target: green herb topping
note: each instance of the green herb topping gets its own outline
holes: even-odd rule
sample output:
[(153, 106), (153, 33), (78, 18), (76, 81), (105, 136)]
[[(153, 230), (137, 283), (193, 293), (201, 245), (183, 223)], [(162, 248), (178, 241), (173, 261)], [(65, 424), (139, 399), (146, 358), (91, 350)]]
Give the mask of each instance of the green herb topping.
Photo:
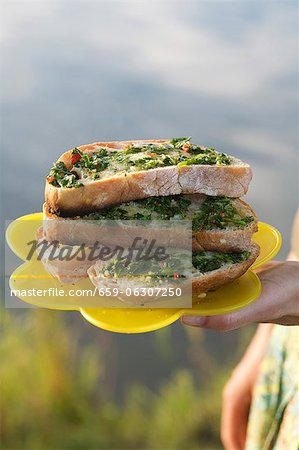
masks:
[(60, 161), (56, 163), (55, 163), (48, 177), (47, 177), (49, 182), (53, 185), (57, 187), (63, 187), (67, 188), (74, 187), (78, 187), (83, 186), (81, 182), (78, 178), (76, 174), (71, 171), (67, 169), (66, 165), (61, 161)]
[(180, 167), (188, 165), (229, 165), (230, 163), (230, 158), (224, 153), (218, 154), (208, 153), (206, 154), (202, 154), (196, 155), (190, 158), (185, 159), (182, 161), (178, 163), (178, 167)]
[(95, 152), (83, 152), (75, 146), (71, 153), (71, 170), (64, 168), (59, 170), (59, 178), (56, 177), (57, 169), (63, 163), (59, 162), (54, 165), (48, 177), (48, 182), (57, 187), (78, 187), (84, 184), (77, 181), (78, 180), (91, 179), (96, 180), (110, 176), (111, 172), (117, 174), (126, 174), (130, 172), (154, 169), (158, 167), (176, 166), (179, 167), (191, 165), (227, 165), (231, 164), (231, 157), (224, 153), (218, 153), (214, 148), (205, 148), (192, 143), (190, 137), (172, 138), (169, 142), (163, 143), (157, 143), (133, 144), (129, 145), (123, 150), (119, 150), (110, 148), (100, 147)]
[(107, 149), (104, 148), (90, 155), (90, 156), (86, 153), (81, 152), (79, 149), (75, 148), (72, 152), (72, 155), (80, 154), (80, 158), (73, 165), (74, 167), (81, 168), (85, 168), (91, 171), (99, 172), (105, 170), (109, 165), (109, 156)]
[[(154, 260), (145, 260), (131, 261), (127, 266), (124, 260), (120, 259), (112, 259), (102, 268), (104, 276), (113, 278), (132, 277), (143, 277), (152, 282), (158, 282), (167, 279), (171, 282), (174, 282), (180, 278), (187, 278), (192, 274), (188, 269), (188, 256), (184, 253), (169, 255), (167, 259), (159, 263)], [(250, 256), (250, 252), (246, 251), (235, 253), (226, 253), (203, 251), (205, 252), (193, 252), (192, 257), (193, 272), (196, 277), (196, 272), (204, 273), (216, 270), (226, 265), (238, 264), (247, 260)]]
[[(158, 281), (164, 279), (168, 279), (173, 282), (179, 278), (185, 278), (184, 272), (185, 268), (182, 257), (181, 255), (169, 255), (167, 259), (159, 262), (154, 259), (133, 261), (126, 265), (123, 259), (114, 259), (108, 262), (103, 268), (103, 272), (106, 277), (120, 278), (123, 277), (145, 277), (153, 281)], [(174, 274), (178, 274), (180, 276), (174, 276)]]
[(170, 142), (170, 143), (173, 147), (178, 149), (182, 148), (183, 145), (188, 144), (190, 143), (191, 137), (180, 137), (178, 138), (172, 138)]
[(235, 229), (244, 228), (254, 220), (253, 216), (247, 215), (236, 207), (231, 199), (224, 197), (208, 197), (195, 208), (190, 208), (192, 203), (190, 199), (183, 195), (176, 195), (172, 196), (166, 196), (152, 197), (131, 202), (125, 203), (121, 205), (91, 213), (82, 217), (83, 219), (104, 220), (185, 220), (192, 219), (192, 228), (194, 232), (209, 230), (216, 228), (224, 229), (230, 227)]
[(233, 264), (240, 263), (247, 260), (250, 256), (250, 252), (245, 251), (238, 253), (231, 253), (209, 252), (200, 252), (192, 254), (192, 263), (195, 268), (202, 273), (204, 273), (219, 269), (221, 267), (227, 264), (229, 265)]
[(194, 232), (198, 231), (209, 230), (216, 228), (224, 229), (229, 227), (236, 228), (243, 228), (255, 220), (252, 215), (246, 215), (236, 208), (232, 200), (226, 197), (207, 197), (199, 209), (194, 213), (192, 227)]
[(188, 208), (192, 202), (187, 197), (180, 195), (178, 196), (166, 196), (152, 197), (131, 202), (125, 203), (121, 205), (91, 213), (82, 217), (83, 218), (98, 220), (136, 220), (134, 219), (143, 220), (160, 220), (181, 219), (185, 219), (187, 216)]

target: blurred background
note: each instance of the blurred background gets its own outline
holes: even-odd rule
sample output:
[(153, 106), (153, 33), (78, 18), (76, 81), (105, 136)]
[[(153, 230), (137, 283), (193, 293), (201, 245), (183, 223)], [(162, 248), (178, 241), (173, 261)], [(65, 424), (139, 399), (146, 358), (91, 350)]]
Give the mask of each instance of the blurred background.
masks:
[[(10, 219), (42, 209), (45, 177), (53, 163), (61, 153), (75, 146), (96, 141), (184, 136), (192, 135), (193, 141), (237, 156), (252, 164), (254, 176), (247, 199), (262, 220), (270, 223), (282, 231), (284, 243), (279, 258), (287, 256), (292, 219), (298, 202), (297, 178), (298, 70), (298, 3), (294, 1), (154, 1), (66, 1), (2, 1), (1, 61), (2, 65), (2, 125), (1, 148), (2, 219)], [(162, 330), (142, 335), (118, 335), (94, 328), (76, 313), (29, 309), (5, 310), (1, 309), (2, 340), (0, 345), (1, 407), (2, 425), (0, 434), (3, 449), (18, 449), (220, 449), (219, 426), (222, 387), (233, 366), (242, 354), (254, 331), (254, 326), (223, 334), (217, 332), (188, 329), (177, 323)]]

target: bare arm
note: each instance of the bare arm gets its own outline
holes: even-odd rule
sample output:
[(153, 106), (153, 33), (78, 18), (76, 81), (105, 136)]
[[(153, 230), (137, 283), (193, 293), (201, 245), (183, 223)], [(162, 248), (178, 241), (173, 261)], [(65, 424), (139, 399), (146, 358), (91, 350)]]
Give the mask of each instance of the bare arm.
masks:
[[(273, 324), (260, 324), (243, 357), (234, 370), (223, 391), (222, 417), (221, 424), (221, 435), (222, 441), (226, 450), (243, 450), (245, 446), (248, 419), (252, 398), (252, 393), (259, 371), (261, 362), (265, 353), (272, 332)], [(296, 281), (296, 269), (289, 271), (287, 266), (288, 277), (283, 280), (282, 278), (287, 275), (277, 262), (272, 261), (259, 270), (260, 276), (265, 283), (266, 291), (262, 294), (270, 299), (272, 294), (275, 301), (276, 316), (280, 317), (279, 321), (283, 320), (288, 321), (291, 319), (296, 321), (298, 317), (298, 276)], [(294, 223), (291, 246), (292, 249), (288, 257), (289, 260), (298, 261), (299, 249), (299, 209)], [(291, 318), (285, 315), (285, 310), (291, 308), (296, 313)], [(277, 296), (280, 294), (282, 299), (287, 299), (288, 306), (281, 303)], [(267, 274), (267, 272), (277, 267), (278, 272), (274, 271)], [(289, 279), (292, 286), (288, 286), (288, 279)], [(275, 286), (280, 289), (275, 292)], [(281, 292), (283, 287), (285, 287), (285, 291)], [(266, 312), (268, 307), (264, 304)], [(288, 299), (288, 295), (291, 295), (291, 299)], [(280, 308), (276, 307), (281, 304)]]
[(234, 370), (224, 388), (223, 393), (223, 398), (221, 424), (221, 439), (226, 450), (240, 450), (244, 449), (246, 438), (246, 433), (248, 418), (252, 397), (253, 387), (259, 372), (259, 368), (268, 344), (273, 326), (272, 324), (260, 324), (243, 357)]

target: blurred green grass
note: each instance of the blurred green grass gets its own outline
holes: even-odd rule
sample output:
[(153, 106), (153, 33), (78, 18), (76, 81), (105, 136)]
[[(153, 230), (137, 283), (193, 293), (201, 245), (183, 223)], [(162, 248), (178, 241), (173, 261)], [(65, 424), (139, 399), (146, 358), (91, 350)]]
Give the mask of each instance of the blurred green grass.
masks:
[[(1, 441), (3, 449), (89, 449), (148, 449), (195, 450), (220, 449), (219, 428), (221, 401), (221, 391), (230, 367), (220, 369), (209, 355), (199, 354), (201, 362), (208, 372), (200, 382), (191, 370), (179, 368), (154, 392), (143, 384), (132, 382), (126, 386), (123, 400), (120, 404), (108, 391), (105, 383), (106, 359), (101, 347), (95, 342), (80, 342), (62, 313), (33, 310), (17, 315), (2, 310), (2, 340), (0, 346), (1, 364), (0, 368), (1, 386)], [(188, 329), (191, 353), (196, 344), (195, 355), (200, 347), (198, 330)], [(167, 339), (164, 351), (167, 355)], [(159, 343), (163, 344), (163, 336)]]

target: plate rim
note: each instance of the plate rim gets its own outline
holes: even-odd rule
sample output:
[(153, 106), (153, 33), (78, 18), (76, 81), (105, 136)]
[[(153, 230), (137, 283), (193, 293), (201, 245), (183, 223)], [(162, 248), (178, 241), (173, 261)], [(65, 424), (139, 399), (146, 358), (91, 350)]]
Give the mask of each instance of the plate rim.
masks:
[[(107, 324), (102, 322), (95, 319), (86, 312), (87, 309), (102, 309), (100, 308), (80, 308), (80, 312), (83, 318), (88, 322), (94, 326), (101, 329), (112, 332), (126, 334), (138, 334), (156, 331), (166, 327), (177, 321), (181, 316), (180, 311), (182, 310), (178, 309), (166, 319), (160, 322), (156, 322), (155, 326), (150, 325), (141, 327), (137, 325), (130, 328), (129, 332), (127, 328), (117, 327), (117, 328), (112, 325)], [(159, 310), (157, 307), (157, 311)]]

